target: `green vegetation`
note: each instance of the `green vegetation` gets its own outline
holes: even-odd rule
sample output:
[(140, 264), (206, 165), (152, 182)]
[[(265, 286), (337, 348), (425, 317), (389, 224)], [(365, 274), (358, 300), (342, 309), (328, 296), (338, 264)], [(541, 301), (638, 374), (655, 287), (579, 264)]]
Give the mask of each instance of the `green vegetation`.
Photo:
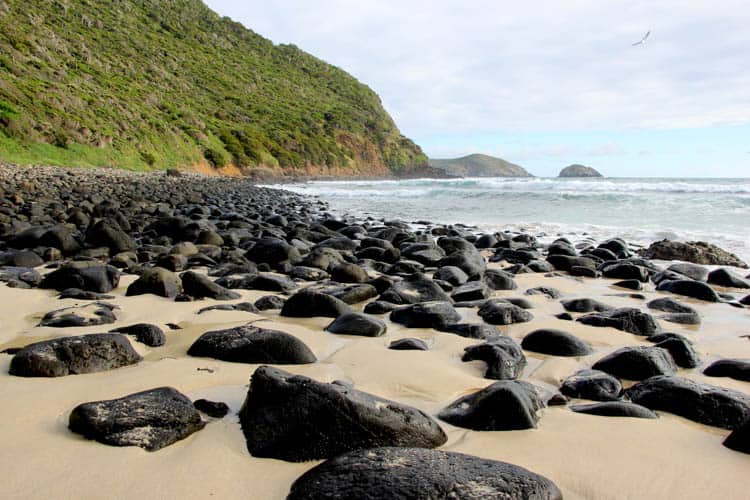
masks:
[(465, 177), (532, 177), (532, 175), (523, 168), (515, 164), (511, 163), (499, 158), (481, 154), (473, 154), (461, 158), (451, 159), (429, 159), (430, 166), (443, 171), (449, 175)]
[(419, 147), (401, 135), (375, 93), (350, 75), (290, 45), (276, 45), (228, 18), (221, 18), (198, 0), (0, 0), (0, 159), (26, 164), (105, 165), (135, 169), (167, 168), (205, 162), (217, 167), (232, 165), (251, 171), (256, 167), (281, 169), (286, 173), (311, 171), (365, 174), (403, 173), (426, 166), (426, 158)]

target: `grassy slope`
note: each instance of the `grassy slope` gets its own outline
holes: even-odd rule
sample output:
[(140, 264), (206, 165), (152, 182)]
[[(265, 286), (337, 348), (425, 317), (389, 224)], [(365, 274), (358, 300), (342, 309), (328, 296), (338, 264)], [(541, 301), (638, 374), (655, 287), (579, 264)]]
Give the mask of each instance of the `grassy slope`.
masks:
[(430, 166), (443, 170), (450, 175), (463, 176), (476, 176), (480, 177), (485, 176), (512, 177), (532, 177), (526, 170), (519, 166), (499, 158), (480, 154), (473, 154), (461, 158), (451, 159), (429, 159)]
[(217, 166), (230, 164), (251, 169), (262, 165), (286, 173), (382, 174), (426, 166), (426, 158), (419, 147), (401, 135), (375, 93), (346, 73), (290, 45), (276, 45), (227, 18), (221, 18), (198, 0), (5, 0), (0, 2), (0, 159), (22, 163), (49, 163), (63, 165), (109, 165), (133, 169), (164, 168), (204, 162)]

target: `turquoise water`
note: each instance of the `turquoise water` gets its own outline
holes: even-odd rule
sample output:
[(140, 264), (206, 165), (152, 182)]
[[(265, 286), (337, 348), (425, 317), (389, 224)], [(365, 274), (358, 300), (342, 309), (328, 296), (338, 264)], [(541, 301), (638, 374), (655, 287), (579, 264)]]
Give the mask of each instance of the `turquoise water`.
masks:
[(396, 218), (408, 221), (427, 220), (440, 223), (460, 223), (476, 225), (485, 230), (523, 230), (552, 237), (563, 235), (576, 237), (589, 235), (597, 240), (617, 235), (639, 244), (647, 244), (657, 239), (708, 240), (734, 252), (750, 262), (750, 179), (609, 178), (585, 179), (534, 178), (528, 179), (493, 178), (467, 178), (446, 180), (421, 179), (397, 181), (332, 181), (273, 186), (299, 193), (317, 196), (329, 203), (334, 212), (381, 218)]

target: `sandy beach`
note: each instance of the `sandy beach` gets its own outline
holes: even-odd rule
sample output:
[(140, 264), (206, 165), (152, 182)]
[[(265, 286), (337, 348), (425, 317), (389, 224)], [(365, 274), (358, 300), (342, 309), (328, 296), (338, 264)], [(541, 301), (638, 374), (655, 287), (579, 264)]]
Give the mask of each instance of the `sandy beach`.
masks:
[[(115, 327), (140, 322), (156, 323), (166, 331), (167, 345), (151, 349), (133, 341), (134, 347), (145, 359), (139, 364), (106, 372), (49, 379), (8, 376), (11, 355), (0, 355), (0, 392), (4, 397), (1, 466), (6, 478), (1, 488), (5, 498), (175, 498), (284, 498), (293, 480), (319, 462), (294, 463), (252, 457), (247, 450), (236, 414), (246, 394), (249, 377), (257, 366), (186, 356), (187, 347), (204, 332), (254, 322), (292, 334), (308, 344), (320, 361), (311, 365), (287, 365), (284, 369), (325, 382), (345, 379), (361, 390), (416, 407), (432, 416), (456, 398), (493, 383), (483, 377), (484, 362), (460, 362), (463, 348), (480, 342), (429, 329), (407, 329), (389, 321), (386, 336), (373, 338), (333, 335), (322, 330), (331, 321), (326, 318), (298, 319), (279, 317), (276, 312), (211, 311), (197, 316), (198, 309), (219, 302), (211, 300), (181, 303), (149, 295), (125, 297), (123, 293), (136, 276), (123, 276), (111, 302), (117, 305)], [(745, 498), (750, 484), (750, 456), (720, 446), (728, 432), (659, 411), (659, 420), (601, 417), (574, 413), (566, 407), (544, 408), (537, 430), (477, 432), (439, 422), (449, 439), (441, 448), (522, 465), (553, 480), (568, 499), (639, 498)], [(69, 412), (82, 402), (113, 398), (164, 385), (175, 387), (192, 399), (205, 398), (226, 402), (232, 410), (224, 419), (210, 419), (204, 430), (157, 452), (107, 446), (81, 438), (66, 429)], [(525, 352), (529, 361), (521, 379), (554, 389), (567, 377), (623, 345), (647, 345), (643, 338), (611, 328), (597, 328), (554, 318), (562, 309), (558, 300), (529, 295), (535, 317), (534, 321), (499, 328), (517, 341), (530, 331), (548, 326), (567, 330), (593, 345), (596, 353), (582, 358), (562, 358)], [(0, 348), (17, 347), (48, 338), (108, 331), (101, 327), (55, 329), (36, 326), (44, 312), (82, 302), (71, 299), (58, 300), (53, 291), (11, 289), (0, 285)], [(723, 357), (750, 358), (750, 341), (740, 335), (750, 333), (750, 311), (684, 299), (701, 313), (703, 323), (699, 328), (662, 323), (666, 330), (681, 333), (693, 340), (705, 363)], [(623, 290), (610, 286), (614, 280), (521, 274), (516, 277), (520, 289), (493, 293), (497, 297), (515, 297), (532, 286), (554, 286), (565, 298), (590, 297), (614, 306), (640, 306), (641, 300), (618, 296)], [(678, 375), (750, 393), (750, 384), (729, 379), (704, 377), (698, 370), (680, 370)], [(429, 343), (430, 351), (395, 351), (386, 349), (391, 340), (414, 336)], [(240, 290), (242, 301), (255, 300), (268, 292)], [(472, 309), (458, 309), (464, 321), (478, 321)], [(647, 299), (666, 295), (660, 292), (646, 291)], [(178, 324), (182, 330), (169, 330), (166, 323)]]

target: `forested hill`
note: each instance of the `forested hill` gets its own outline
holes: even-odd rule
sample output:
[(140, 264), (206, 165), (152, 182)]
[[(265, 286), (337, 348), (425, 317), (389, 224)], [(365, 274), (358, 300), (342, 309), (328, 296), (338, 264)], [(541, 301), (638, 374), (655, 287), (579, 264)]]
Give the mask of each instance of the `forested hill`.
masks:
[(138, 169), (196, 166), (241, 170), (247, 173), (265, 171), (296, 175), (406, 175), (426, 168), (427, 160), (419, 147), (401, 134), (373, 91), (342, 70), (324, 62), (291, 45), (277, 45), (228, 18), (217, 15), (198, 0), (0, 0), (0, 159), (20, 163), (111, 166)]

